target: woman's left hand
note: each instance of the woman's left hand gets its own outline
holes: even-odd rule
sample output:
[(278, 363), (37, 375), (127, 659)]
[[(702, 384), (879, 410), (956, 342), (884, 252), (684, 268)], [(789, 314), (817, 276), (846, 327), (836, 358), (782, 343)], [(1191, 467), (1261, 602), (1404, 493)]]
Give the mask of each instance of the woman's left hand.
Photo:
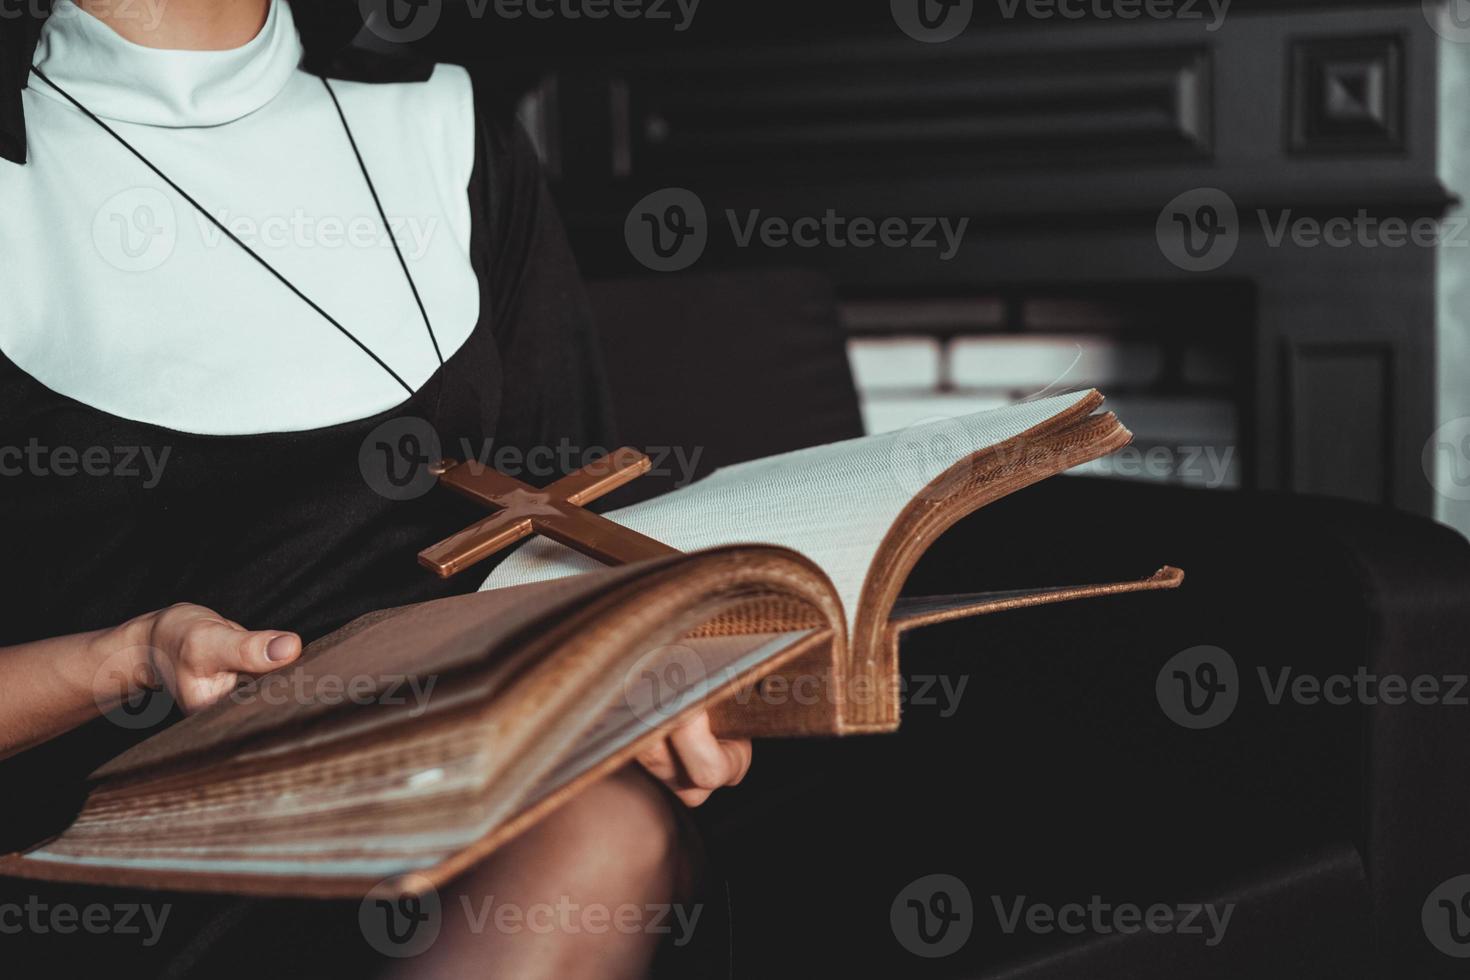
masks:
[(708, 713), (702, 712), (673, 730), (667, 738), (654, 744), (638, 756), (638, 762), (651, 774), (670, 788), (686, 806), (695, 807), (703, 803), (716, 788), (738, 784), (750, 768), (753, 750), (750, 740), (720, 740), (712, 734)]

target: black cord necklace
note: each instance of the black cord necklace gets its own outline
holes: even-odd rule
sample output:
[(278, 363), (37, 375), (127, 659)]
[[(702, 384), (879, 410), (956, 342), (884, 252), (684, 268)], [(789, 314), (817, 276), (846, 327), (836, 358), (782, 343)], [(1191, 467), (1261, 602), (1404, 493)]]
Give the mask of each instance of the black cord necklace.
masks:
[[(362, 341), (309, 297), (209, 212), (193, 197), (106, 123), (33, 65), (31, 71), (111, 136), (189, 203), (200, 214), (360, 349), (394, 379), (412, 397), (415, 393), (413, 388), (378, 355)], [(424, 304), (383, 208), (382, 204), (336, 94), (326, 78), (322, 76), (321, 81), (331, 99), (419, 310), (433, 347), (441, 372), (444, 367), (444, 359)]]

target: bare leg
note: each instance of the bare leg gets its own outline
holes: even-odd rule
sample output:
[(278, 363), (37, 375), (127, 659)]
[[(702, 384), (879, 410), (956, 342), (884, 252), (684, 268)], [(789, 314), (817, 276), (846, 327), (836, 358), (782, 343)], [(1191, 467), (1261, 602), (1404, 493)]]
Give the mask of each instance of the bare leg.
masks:
[(443, 926), (431, 949), (397, 965), (390, 977), (420, 980), (462, 980), (467, 977), (525, 980), (632, 980), (646, 976), (661, 937), (647, 927), (656, 924), (645, 907), (674, 902), (688, 875), (672, 800), (645, 773), (630, 767), (596, 784), (442, 891)]

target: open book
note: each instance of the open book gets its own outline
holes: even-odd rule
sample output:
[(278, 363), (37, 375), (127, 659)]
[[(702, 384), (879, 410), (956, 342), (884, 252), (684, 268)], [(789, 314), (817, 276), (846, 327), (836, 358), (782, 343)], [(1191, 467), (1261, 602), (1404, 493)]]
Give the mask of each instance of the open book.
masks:
[(1139, 581), (900, 600), (900, 589), (919, 556), (953, 522), (1004, 495), (1120, 448), (1131, 438), (1093, 390), (743, 463), (677, 491), (608, 516), (687, 553), (608, 569), (543, 538), (532, 541), (498, 567), (478, 593), (368, 615), (310, 646), (297, 663), (150, 738), (101, 767), (80, 816), (54, 839), (0, 861), (0, 874), (165, 888), (260, 894), (361, 897), (388, 880), (409, 891), (437, 885), (455, 876), (693, 712), (707, 707), (718, 733), (729, 735), (833, 735), (894, 730), (899, 722), (898, 645), (903, 632), (926, 624), (1029, 605), (1178, 585), (1183, 574), (1168, 566)]

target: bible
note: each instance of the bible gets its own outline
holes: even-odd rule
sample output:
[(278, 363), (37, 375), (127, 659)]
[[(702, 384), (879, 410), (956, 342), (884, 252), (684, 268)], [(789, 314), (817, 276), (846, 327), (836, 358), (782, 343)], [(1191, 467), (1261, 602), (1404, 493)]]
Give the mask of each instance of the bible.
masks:
[(957, 520), (1012, 492), (1123, 447), (1131, 437), (1094, 391), (1084, 391), (730, 466), (688, 486), (606, 516), (668, 547), (669, 553), (610, 568), (545, 537), (534, 538), (500, 564), (476, 593), (368, 614), (313, 644), (288, 669), (250, 681), (226, 699), (148, 738), (98, 769), (75, 821), (44, 842), (0, 860), (0, 874), (142, 887), (265, 895), (361, 898), (377, 889), (414, 893), (445, 883), (698, 710), (709, 710), (715, 733), (729, 737), (848, 735), (892, 731), (900, 724), (899, 646), (904, 633), (925, 625), (1033, 605), (1178, 586), (1183, 572), (1168, 566), (1134, 580), (930, 597), (901, 597), (905, 578), (926, 549)]

